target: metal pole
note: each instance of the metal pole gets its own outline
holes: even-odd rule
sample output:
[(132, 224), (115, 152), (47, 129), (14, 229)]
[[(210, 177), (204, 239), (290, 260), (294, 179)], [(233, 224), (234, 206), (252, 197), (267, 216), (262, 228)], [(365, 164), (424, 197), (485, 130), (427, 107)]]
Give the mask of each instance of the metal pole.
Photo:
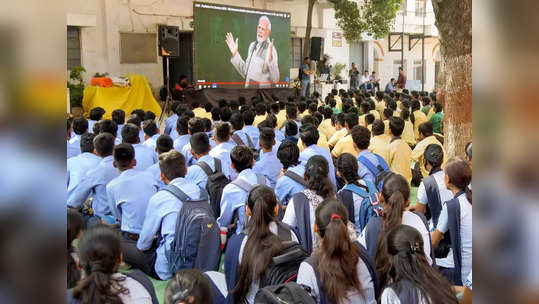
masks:
[(424, 60), (425, 54), (425, 46), (424, 48), (425, 40), (425, 26), (426, 8), (426, 0), (424, 5), (423, 20), (423, 26), (422, 45), (422, 72), (421, 70), (422, 76), (422, 91), (424, 91), (425, 77), (425, 58)]
[(403, 11), (403, 21), (402, 25), (401, 40), (401, 65), (404, 72), (404, 33), (405, 21), (406, 7)]

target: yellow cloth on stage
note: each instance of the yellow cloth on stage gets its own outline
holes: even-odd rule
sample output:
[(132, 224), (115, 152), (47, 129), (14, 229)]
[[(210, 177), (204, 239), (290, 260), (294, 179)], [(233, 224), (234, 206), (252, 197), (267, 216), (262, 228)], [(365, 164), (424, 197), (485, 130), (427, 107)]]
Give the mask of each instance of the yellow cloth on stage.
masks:
[(154, 97), (147, 80), (144, 76), (131, 74), (126, 76), (130, 82), (131, 86), (125, 87), (118, 87), (114, 86), (109, 88), (89, 86), (85, 87), (82, 103), (85, 117), (88, 117), (89, 111), (95, 107), (102, 107), (106, 111), (102, 119), (110, 119), (113, 111), (119, 109), (125, 111), (127, 117), (134, 109), (141, 109), (153, 112), (158, 118), (161, 114), (161, 108), (157, 101)]

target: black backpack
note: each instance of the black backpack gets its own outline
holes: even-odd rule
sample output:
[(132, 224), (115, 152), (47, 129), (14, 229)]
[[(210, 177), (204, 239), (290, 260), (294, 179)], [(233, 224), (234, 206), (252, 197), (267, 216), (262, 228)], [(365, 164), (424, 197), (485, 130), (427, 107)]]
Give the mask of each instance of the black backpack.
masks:
[(200, 199), (196, 200), (192, 199), (176, 186), (170, 184), (161, 189), (169, 192), (182, 201), (183, 205), (178, 215), (176, 224), (175, 235), (170, 247), (165, 252), (170, 272), (175, 273), (182, 269), (199, 269), (203, 271), (217, 270), (219, 266), (221, 254), (221, 245), (220, 230), (209, 204), (209, 198), (205, 190), (200, 187)]
[(310, 288), (306, 286), (298, 284), (294, 282), (289, 282), (289, 283), (277, 285), (269, 286), (259, 289), (255, 297), (254, 302), (258, 304), (280, 304), (284, 303), (297, 304), (316, 304), (315, 296), (314, 297)]
[(220, 203), (224, 187), (231, 181), (222, 173), (222, 168), (220, 159), (214, 158), (215, 170), (213, 172), (207, 163), (201, 161), (196, 164), (204, 171), (208, 178), (206, 182), (206, 191), (208, 192), (210, 199), (210, 204), (215, 218), (218, 218), (220, 215)]
[(300, 244), (291, 240), (291, 230), (287, 225), (277, 221), (278, 235), (282, 242), (282, 248), (278, 255), (272, 258), (272, 264), (265, 272), (263, 277), (261, 278), (259, 286), (262, 287), (273, 285), (285, 284), (289, 282), (296, 282), (299, 267), (302, 262), (310, 256), (307, 253)]

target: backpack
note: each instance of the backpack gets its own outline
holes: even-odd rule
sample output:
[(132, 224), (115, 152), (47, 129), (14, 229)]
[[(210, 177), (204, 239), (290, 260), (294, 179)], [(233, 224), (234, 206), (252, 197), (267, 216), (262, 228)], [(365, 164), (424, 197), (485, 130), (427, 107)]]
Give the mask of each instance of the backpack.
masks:
[(294, 282), (289, 282), (289, 283), (277, 285), (269, 286), (259, 289), (255, 297), (254, 303), (267, 304), (280, 304), (284, 303), (297, 304), (316, 304), (316, 300), (312, 293), (310, 288), (304, 285), (300, 285)]
[[(368, 187), (364, 188), (352, 183), (345, 185), (342, 190), (338, 194), (340, 199), (348, 208), (350, 219), (353, 223), (359, 235), (371, 218), (374, 217), (382, 216), (383, 212), (383, 208), (378, 199), (378, 192), (374, 184), (370, 181), (364, 181)], [(355, 193), (363, 199), (360, 206), (360, 210), (355, 210), (352, 193)], [(358, 218), (355, 217), (357, 213)]]
[(248, 145), (245, 144), (242, 139), (238, 135), (234, 133), (231, 137), (237, 145), (242, 145), (247, 146), (250, 148), (254, 148), (254, 145), (249, 135), (247, 134), (245, 134), (247, 138), (248, 142)]
[(307, 184), (303, 177), (302, 177), (296, 173), (289, 170), (287, 170), (284, 175), (285, 176), (289, 177), (289, 178), (305, 187), (307, 187)]
[(198, 162), (197, 164), (206, 174), (208, 178), (206, 182), (206, 191), (208, 192), (210, 199), (210, 204), (215, 218), (218, 218), (220, 215), (220, 203), (224, 187), (231, 181), (222, 173), (221, 159), (215, 158), (214, 157), (215, 171), (212, 171), (209, 165), (202, 161)]
[(201, 188), (200, 193), (201, 198), (197, 200), (192, 199), (176, 186), (169, 184), (162, 189), (168, 191), (182, 201), (183, 205), (178, 215), (177, 220), (174, 238), (169, 248), (164, 250), (167, 259), (169, 270), (173, 274), (182, 269), (199, 269), (203, 271), (213, 270), (217, 270), (219, 265), (221, 254), (221, 245), (220, 230), (210, 206), (209, 202), (209, 198), (205, 190)]
[(377, 158), (379, 164), (376, 166), (368, 159), (364, 156), (359, 156), (358, 161), (368, 169), (375, 177), (375, 184), (378, 191), (382, 191), (383, 181), (392, 173), (389, 168), (389, 167), (384, 159), (379, 155), (373, 153)]

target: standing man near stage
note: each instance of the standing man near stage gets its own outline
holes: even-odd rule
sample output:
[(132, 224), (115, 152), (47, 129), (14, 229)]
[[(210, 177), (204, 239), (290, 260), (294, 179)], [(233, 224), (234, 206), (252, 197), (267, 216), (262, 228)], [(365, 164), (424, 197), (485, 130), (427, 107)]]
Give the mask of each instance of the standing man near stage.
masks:
[(274, 39), (270, 41), (271, 27), (271, 22), (267, 16), (261, 16), (259, 20), (256, 32), (256, 40), (249, 45), (247, 59), (248, 60), (244, 61), (238, 51), (238, 38), (234, 38), (231, 32), (226, 34), (225, 39), (232, 56), (230, 61), (239, 74), (245, 79), (245, 88), (256, 84), (260, 87), (271, 87), (272, 83), (279, 81), (279, 72), (277, 51), (274, 46)]
[(407, 81), (406, 75), (405, 75), (402, 67), (399, 67), (399, 74), (396, 85), (397, 85), (397, 91), (400, 92), (405, 88), (406, 84), (406, 79)]
[(309, 57), (305, 57), (304, 62), (301, 67), (299, 73), (299, 78), (301, 82), (301, 96), (302, 96), (306, 97), (310, 95), (310, 90), (311, 76), (314, 72), (314, 71), (311, 67), (311, 62)]
[(350, 83), (350, 88), (353, 90), (358, 90), (359, 84), (359, 72), (354, 62), (353, 62), (349, 71)]

